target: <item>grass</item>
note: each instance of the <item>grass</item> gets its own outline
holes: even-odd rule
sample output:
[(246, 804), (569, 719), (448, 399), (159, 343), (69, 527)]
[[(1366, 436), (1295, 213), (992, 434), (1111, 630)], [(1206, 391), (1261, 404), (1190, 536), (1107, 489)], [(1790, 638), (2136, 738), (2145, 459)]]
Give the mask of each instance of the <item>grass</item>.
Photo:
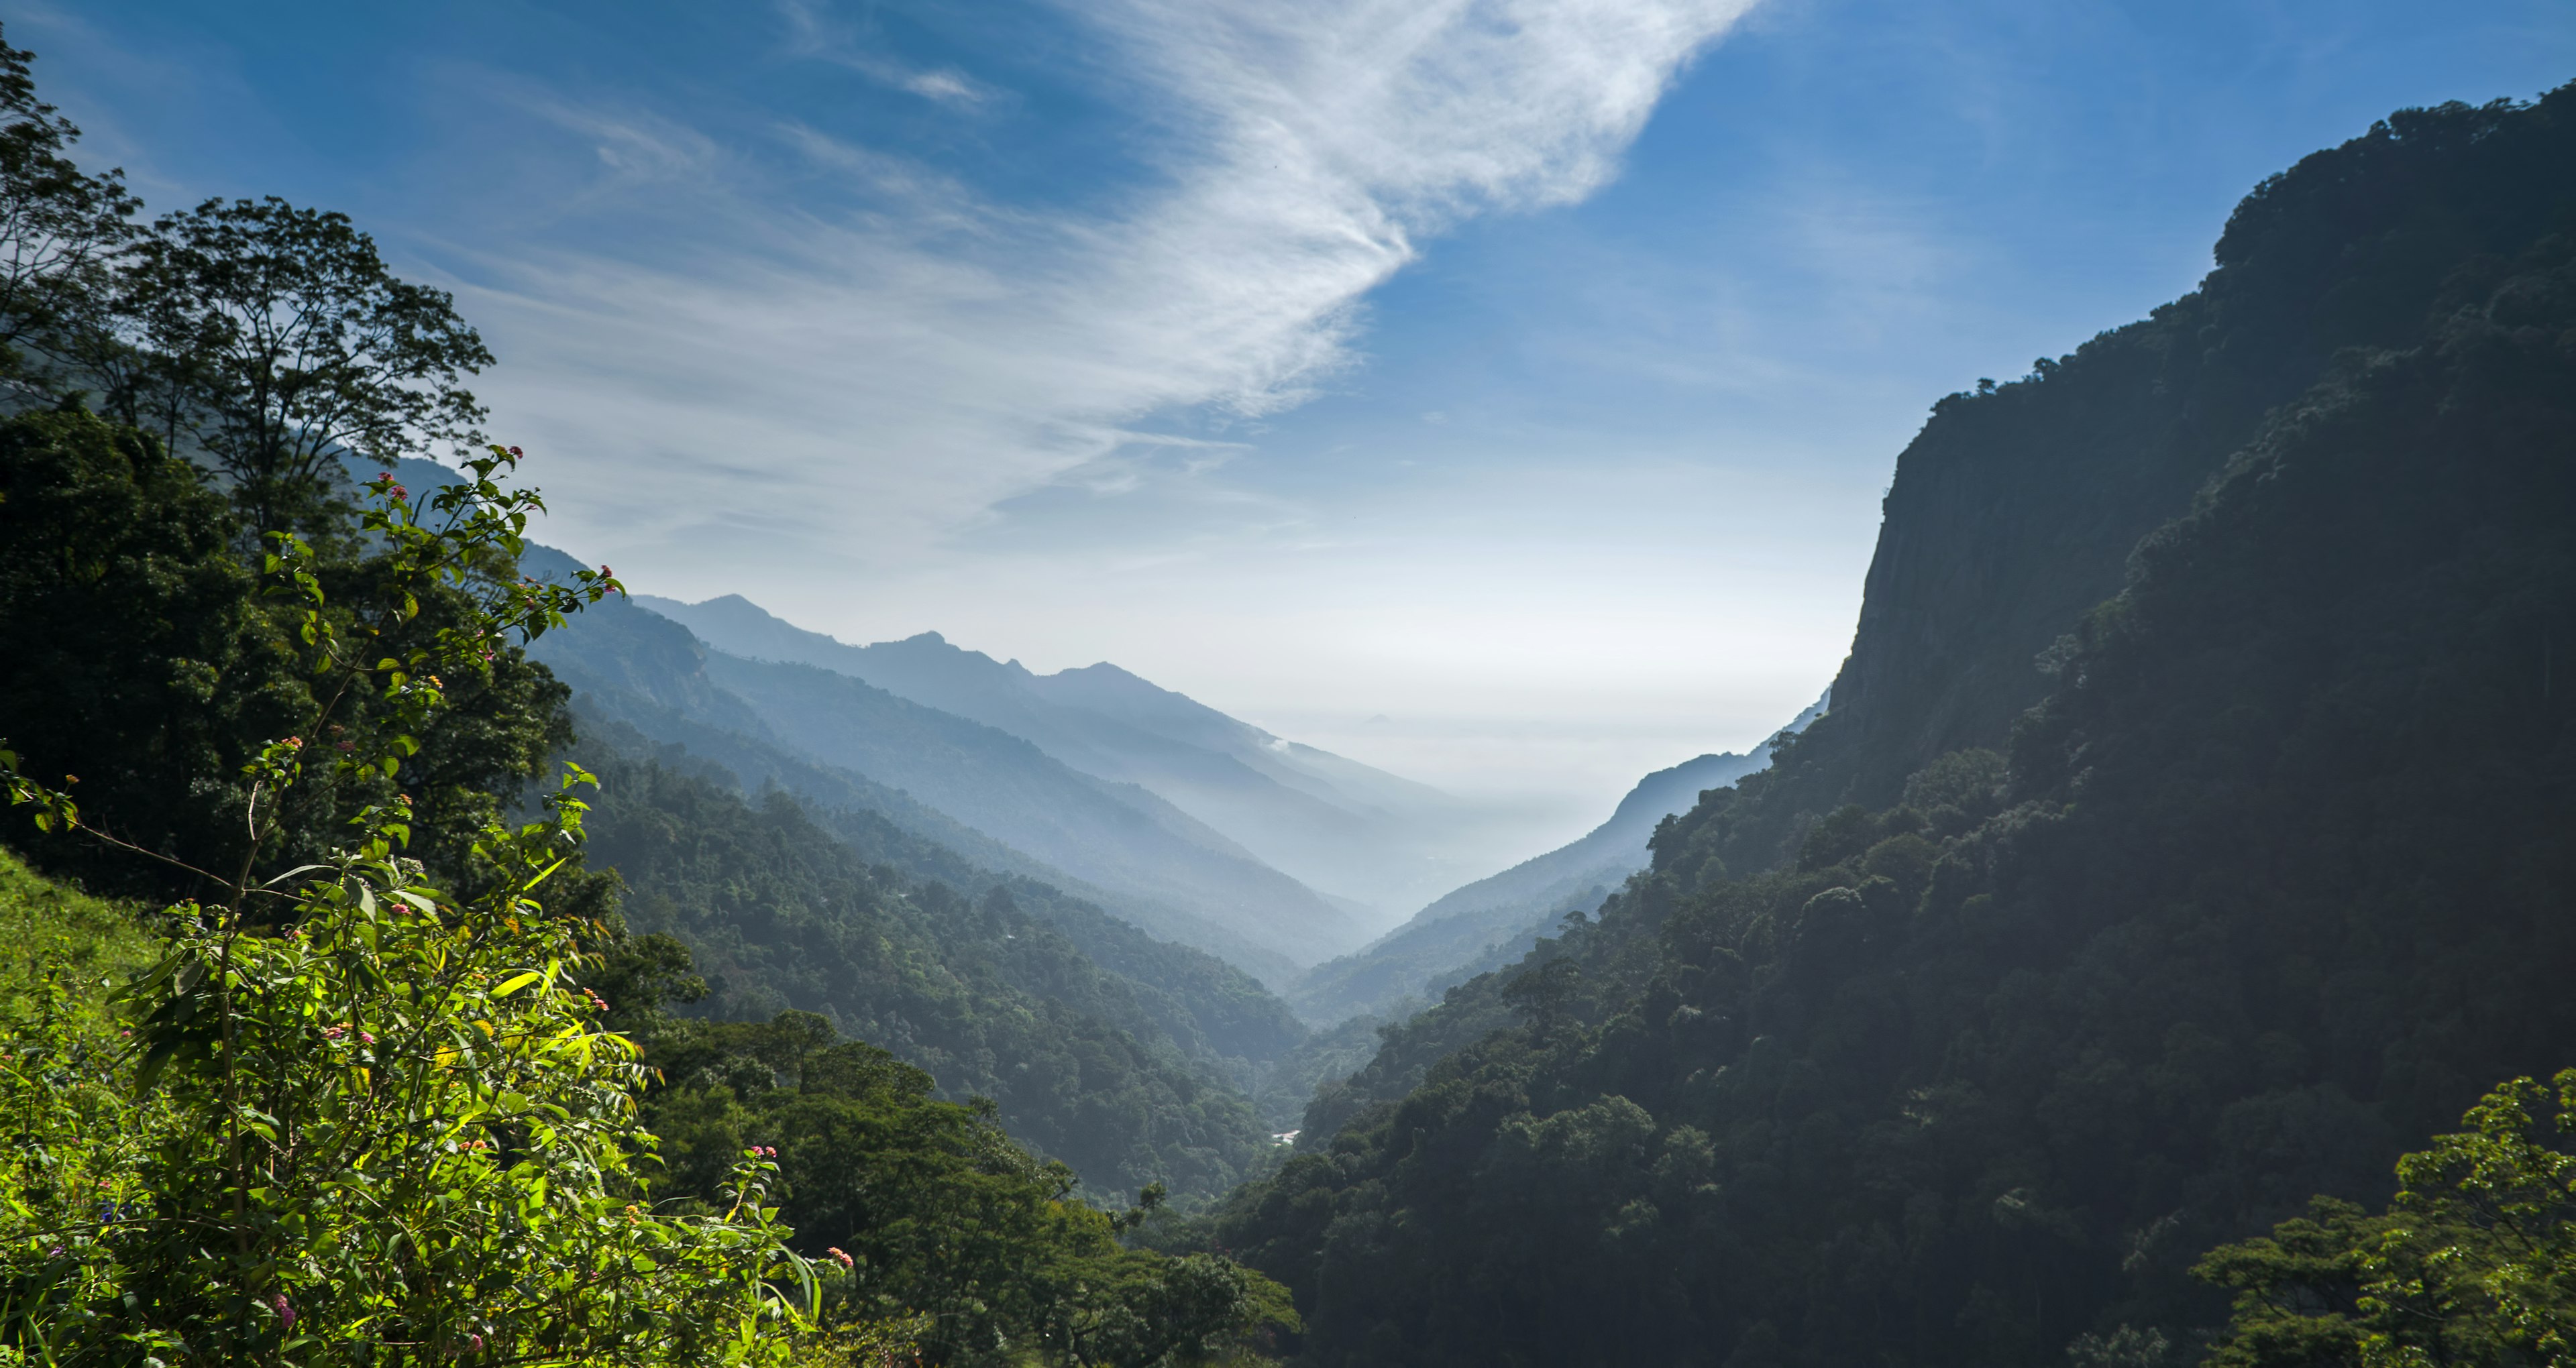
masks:
[(156, 940), (144, 923), (138, 905), (93, 897), (39, 875), (14, 854), (0, 848), (0, 1032), (11, 1022), (24, 1022), (35, 1009), (39, 986), (51, 975), (59, 975), (70, 996), (74, 1016), (89, 1025), (103, 1024), (108, 993), (129, 974), (149, 963), (156, 953)]

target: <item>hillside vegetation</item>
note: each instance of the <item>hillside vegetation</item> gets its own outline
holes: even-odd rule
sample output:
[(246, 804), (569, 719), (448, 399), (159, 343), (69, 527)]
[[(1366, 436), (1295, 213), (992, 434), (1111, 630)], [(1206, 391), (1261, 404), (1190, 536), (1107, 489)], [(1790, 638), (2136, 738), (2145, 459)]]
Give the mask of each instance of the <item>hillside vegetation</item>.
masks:
[[(445, 295), (396, 280), (348, 219), (278, 201), (214, 201), (148, 222), (121, 183), (68, 160), (76, 130), (35, 100), (27, 53), (0, 50), (0, 345), (0, 789), (0, 1363), (1122, 1364), (1250, 1361), (1292, 1317), (1277, 1286), (1226, 1258), (1128, 1247), (1143, 1213), (1258, 1171), (1271, 1154), (1237, 1079), (1303, 1032), (1252, 979), (1019, 873), (992, 871), (871, 811), (812, 812), (668, 744), (577, 731), (569, 690), (527, 648), (624, 594), (608, 567), (536, 565), (526, 535), (545, 503), (517, 479), (524, 452), (482, 442), (467, 378), (492, 359)], [(424, 438), (454, 443), (460, 463), (414, 492), (399, 474)], [(943, 1070), (939, 1078), (843, 1031), (866, 1030)], [(763, 1019), (682, 1016), (693, 1002)]]
[[(2576, 707), (2562, 661), (2576, 602), (2576, 87), (2534, 104), (2410, 111), (2262, 186), (2233, 216), (2202, 291), (1997, 391), (1945, 399), (1900, 466), (1856, 644), (1827, 715), (1757, 774), (1658, 830), (1653, 871), (1510, 971), (1475, 980), (1393, 1035), (1318, 1148), (1235, 1197), (1208, 1237), (1293, 1286), (1310, 1323), (1303, 1361), (1328, 1364), (2189, 1363), (2229, 1324), (2227, 1293), (2192, 1272), (2209, 1250), (2307, 1212), (2311, 1195), (2376, 1206), (2402, 1150), (2424, 1146), (2500, 1079), (2550, 1075), (2575, 1041)], [(2510, 1362), (2556, 1321), (2489, 1316), (2472, 1335), (2424, 1328), (2506, 1304), (2460, 1300), (2358, 1360), (2359, 1233), (2349, 1221), (2211, 1271), (2251, 1295), (2225, 1348), (2229, 1363)], [(2537, 1178), (2536, 1230), (2565, 1218), (2567, 1194)], [(2451, 1182), (2461, 1151), (2416, 1165), (2408, 1182)], [(2560, 1146), (2529, 1093), (2518, 1112)]]

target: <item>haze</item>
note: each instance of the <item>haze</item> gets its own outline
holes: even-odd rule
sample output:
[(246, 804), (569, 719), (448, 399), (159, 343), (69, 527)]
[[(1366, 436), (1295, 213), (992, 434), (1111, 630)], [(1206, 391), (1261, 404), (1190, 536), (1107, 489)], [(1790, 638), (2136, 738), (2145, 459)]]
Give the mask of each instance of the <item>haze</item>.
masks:
[(260, 192), (350, 211), (407, 276), (447, 285), (502, 360), (475, 384), (555, 505), (544, 538), (673, 599), (741, 593), (800, 624), (858, 643), (927, 631), (1045, 672), (1105, 659), (1271, 730), (1512, 808), (1558, 840), (1594, 822), (1637, 775), (1704, 751), (1748, 748), (1814, 698), (1844, 654), (1892, 461), (1935, 398), (2056, 354), (2193, 286), (2215, 225), (2259, 178), (2401, 106), (2539, 92), (2576, 58), (2563, 4), (1903, 4), (1890, 0), (1098, 4), (223, 6), (97, 1), (12, 16), (97, 164), (121, 164), (155, 209)]

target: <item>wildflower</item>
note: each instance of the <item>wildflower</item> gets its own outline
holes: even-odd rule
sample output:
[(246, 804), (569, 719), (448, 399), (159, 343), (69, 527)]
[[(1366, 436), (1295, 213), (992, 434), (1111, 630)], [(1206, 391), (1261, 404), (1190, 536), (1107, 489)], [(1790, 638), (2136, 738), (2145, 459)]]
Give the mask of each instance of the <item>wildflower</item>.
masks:
[(394, 485), (391, 490), (391, 494), (398, 499), (407, 499), (408, 495), (406, 489), (400, 485)]
[(854, 1266), (854, 1258), (839, 1247), (830, 1247), (827, 1251), (828, 1255), (846, 1269)]
[(484, 1336), (479, 1333), (469, 1334), (467, 1342), (468, 1351), (478, 1353), (483, 1350), (485, 1343)]
[(371, 1046), (376, 1042), (376, 1038), (371, 1034), (361, 1031), (360, 1038), (363, 1044)]
[(274, 1298), (273, 1304), (279, 1316), (282, 1329), (291, 1331), (298, 1315), (285, 1295), (281, 1293)]
[(511, 455), (515, 457), (523, 457), (524, 453), (520, 447), (516, 446), (512, 446), (508, 448)]

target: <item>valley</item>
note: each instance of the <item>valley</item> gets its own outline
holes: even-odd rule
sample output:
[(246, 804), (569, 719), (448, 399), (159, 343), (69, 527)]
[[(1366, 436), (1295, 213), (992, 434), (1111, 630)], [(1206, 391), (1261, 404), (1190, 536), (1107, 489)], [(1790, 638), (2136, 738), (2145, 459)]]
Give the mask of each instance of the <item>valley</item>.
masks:
[[(1841, 665), (1741, 736), (1706, 697), (1707, 751), (1672, 755), (1545, 841), (1496, 793), (1438, 787), (1243, 719), (1270, 715), (1197, 677), (1012, 641), (992, 621), (863, 642), (763, 606), (758, 573), (693, 603), (588, 559), (633, 507), (488, 434), (469, 379), (507, 368), (460, 313), (500, 287), (405, 280), (353, 219), (276, 199), (211, 199), (154, 217), (0, 51), (0, 1039), (0, 1363), (1114, 1366), (1904, 1368), (2517, 1368), (2570, 1361), (2576, 1313), (2576, 619), (2576, 92), (2402, 108), (2258, 180), (2223, 218), (2197, 284), (2011, 377), (1936, 396), (1892, 459)], [(1695, 510), (1742, 577), (1691, 587), (1706, 622), (1591, 601), (1551, 637), (1479, 604), (1551, 611), (1608, 564), (1641, 602), (1702, 562), (1639, 552), (1652, 508), (1514, 579), (1527, 527), (1580, 522), (1581, 468), (1478, 561), (1457, 552), (1482, 504), (1388, 533), (1354, 510), (1468, 450), (1499, 488), (1533, 431), (1616, 465), (1615, 383), (1578, 442), (1506, 403), (1388, 414), (1344, 348), (1376, 283), (1436, 320), (1449, 279), (1411, 265), (1414, 200), (1368, 191), (1384, 272), (1301, 315), (1312, 356), (1244, 390), (1017, 416), (962, 447), (832, 427), (869, 497), (899, 500), (1018, 439), (1051, 452), (911, 529), (910, 560), (954, 566), (1012, 536), (1017, 574), (1084, 517), (1102, 541), (1055, 563), (1164, 596), (1235, 543), (1131, 548), (1122, 518), (1223, 517), (1334, 630), (1435, 680), (1520, 662), (1486, 700), (1575, 687), (1607, 649), (1647, 681), (1600, 699), (1703, 698), (1688, 672), (1806, 601), (1739, 604), (1829, 500)], [(1297, 448), (1372, 482), (1366, 496), (1221, 482), (1298, 404), (1402, 442)], [(637, 477), (862, 501), (822, 470), (634, 442)], [(843, 56), (838, 74), (936, 103), (973, 141), (1028, 111), (963, 73)], [(1718, 367), (1625, 349), (1635, 371), (1733, 413), (1798, 369), (1768, 337)], [(1013, 292), (932, 252), (1007, 231), (999, 209), (919, 230), (906, 282), (958, 290), (957, 330)], [(688, 553), (792, 520), (665, 496), (645, 540)], [(982, 612), (974, 579), (833, 560), (854, 588)], [(638, 185), (703, 153), (563, 116)], [(797, 124), (789, 138), (892, 196), (948, 191)], [(1689, 311), (1572, 274), (1652, 340)], [(1693, 461), (1791, 464), (1692, 428)], [(1410, 147), (1392, 134), (1334, 144), (1325, 165)], [(1253, 99), (1284, 148), (1307, 103)], [(1359, 583), (1414, 535), (1414, 578)], [(801, 59), (843, 40), (796, 6)], [(737, 408), (800, 401), (789, 366)], [(778, 216), (861, 239), (882, 219)], [(1331, 683), (1282, 636), (1276, 669)]]

